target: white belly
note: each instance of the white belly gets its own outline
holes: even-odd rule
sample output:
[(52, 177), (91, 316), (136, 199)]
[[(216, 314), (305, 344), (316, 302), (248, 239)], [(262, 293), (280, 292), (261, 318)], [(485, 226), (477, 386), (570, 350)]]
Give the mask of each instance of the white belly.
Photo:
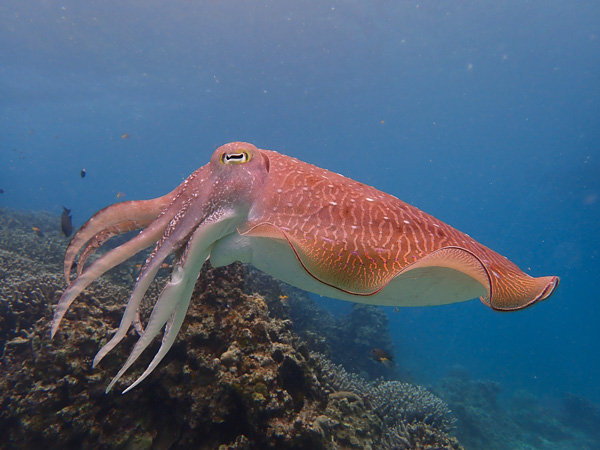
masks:
[(486, 294), (486, 289), (477, 281), (459, 271), (442, 267), (430, 267), (411, 270), (395, 278), (383, 289), (376, 294), (367, 296), (351, 294), (325, 284), (308, 273), (300, 263), (295, 253), (287, 241), (267, 238), (240, 236), (236, 231), (215, 242), (210, 254), (211, 264), (215, 267), (225, 266), (236, 261), (250, 264), (262, 271), (288, 284), (316, 294), (352, 302), (388, 306), (432, 306), (469, 300)]

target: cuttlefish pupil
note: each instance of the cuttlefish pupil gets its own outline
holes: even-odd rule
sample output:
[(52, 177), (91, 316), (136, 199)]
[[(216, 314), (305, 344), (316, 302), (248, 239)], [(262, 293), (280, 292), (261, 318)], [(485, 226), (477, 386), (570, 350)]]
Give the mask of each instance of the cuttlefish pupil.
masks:
[(243, 152), (237, 153), (223, 153), (221, 160), (224, 164), (238, 163), (242, 163), (246, 162), (250, 160), (250, 155), (248, 152), (244, 151)]
[[(390, 306), (429, 306), (464, 301), (479, 297), (483, 303), (497, 311), (513, 311), (525, 308), (552, 295), (560, 280), (554, 276), (534, 278), (522, 272), (515, 264), (461, 232), (408, 204), (377, 189), (273, 151), (259, 149), (248, 143), (232, 142), (217, 149), (208, 164), (198, 169), (173, 191), (159, 198), (142, 201), (128, 201), (108, 206), (94, 215), (75, 235), (65, 252), (64, 271), (68, 286), (56, 307), (51, 333), (53, 337), (67, 309), (84, 289), (105, 272), (152, 245), (154, 249), (141, 270), (117, 331), (95, 357), (94, 366), (120, 342), (135, 322), (141, 335), (126, 362), (107, 388), (107, 393), (163, 328), (164, 336), (159, 350), (146, 370), (125, 392), (133, 388), (149, 375), (172, 346), (184, 320), (198, 275), (207, 258), (215, 268), (239, 261), (250, 264), (280, 280), (313, 293), (354, 302)], [(167, 257), (175, 253), (171, 279), (164, 287), (143, 330), (139, 324), (139, 308), (144, 295)], [(141, 228), (139, 234), (86, 266), (88, 257), (112, 236)], [(78, 255), (77, 276), (71, 281), (71, 271)]]

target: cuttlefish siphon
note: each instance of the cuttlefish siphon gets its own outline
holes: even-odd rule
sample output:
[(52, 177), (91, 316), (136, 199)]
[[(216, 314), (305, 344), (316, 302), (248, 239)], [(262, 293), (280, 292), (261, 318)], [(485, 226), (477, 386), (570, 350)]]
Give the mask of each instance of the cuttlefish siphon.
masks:
[[(122, 340), (138, 316), (141, 300), (168, 255), (175, 254), (170, 280), (164, 287), (138, 340), (126, 362), (107, 388), (107, 393), (161, 330), (165, 330), (161, 346), (148, 368), (125, 392), (133, 388), (149, 375), (170, 349), (184, 320), (196, 280), (203, 265), (208, 258), (214, 268), (238, 261), (248, 263), (278, 279), (304, 290), (329, 297), (360, 303), (391, 306), (430, 306), (464, 301), (479, 297), (483, 303), (497, 311), (513, 311), (527, 307), (552, 295), (560, 280), (554, 276), (534, 278), (524, 273), (513, 263), (459, 231), (393, 196), (361, 183), (273, 151), (262, 150), (249, 143), (234, 142), (222, 146), (215, 151), (209, 163), (192, 173), (182, 184), (165, 196), (145, 201), (125, 201), (104, 208), (85, 223), (70, 242), (65, 254), (64, 275), (69, 284), (56, 307), (51, 333), (53, 337), (67, 309), (83, 290), (105, 272), (153, 244), (154, 249), (143, 266), (116, 332), (94, 357), (94, 367)], [(141, 228), (135, 237), (106, 253), (85, 268), (85, 263), (91, 254), (112, 236)], [(77, 276), (71, 281), (71, 272), (78, 253)]]

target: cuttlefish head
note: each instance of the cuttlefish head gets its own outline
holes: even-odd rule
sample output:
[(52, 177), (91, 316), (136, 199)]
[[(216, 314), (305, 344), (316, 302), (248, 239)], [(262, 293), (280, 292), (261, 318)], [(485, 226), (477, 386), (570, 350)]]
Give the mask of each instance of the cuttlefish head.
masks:
[[(108, 387), (107, 392), (164, 327), (165, 333), (160, 350), (146, 371), (129, 389), (133, 388), (153, 370), (171, 347), (184, 319), (197, 277), (215, 242), (234, 231), (238, 223), (245, 219), (254, 201), (260, 194), (269, 172), (269, 160), (253, 144), (234, 142), (218, 148), (208, 164), (198, 169), (171, 193), (153, 200), (120, 203), (107, 207), (96, 214), (81, 228), (68, 247), (65, 258), (65, 275), (68, 282), (75, 257), (79, 254), (78, 275), (65, 291), (56, 308), (51, 333), (53, 337), (64, 315), (72, 302), (88, 285), (108, 270), (142, 250), (154, 244), (154, 249), (143, 266), (122, 318), (119, 328), (110, 341), (99, 351), (94, 360), (94, 366), (120, 342), (139, 315), (139, 309), (142, 298), (165, 260), (170, 254), (175, 253), (171, 278), (159, 296), (147, 324), (126, 363)], [(84, 269), (85, 260), (110, 237), (120, 233), (141, 228), (141, 232), (129, 241), (108, 252)]]
[(206, 193), (205, 198), (207, 202), (224, 205), (220, 208), (230, 207), (232, 205), (248, 209), (259, 194), (269, 172), (269, 160), (263, 153), (252, 144), (241, 142), (233, 142), (220, 147), (214, 152), (208, 165), (201, 169), (208, 168), (209, 190), (201, 182), (199, 188)]

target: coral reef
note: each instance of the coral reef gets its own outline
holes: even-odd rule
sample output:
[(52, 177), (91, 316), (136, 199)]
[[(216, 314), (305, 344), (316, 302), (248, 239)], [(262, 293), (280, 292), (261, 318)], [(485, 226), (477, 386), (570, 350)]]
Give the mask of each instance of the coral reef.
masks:
[[(61, 232), (60, 225), (60, 218), (47, 212), (32, 212), (17, 211), (0, 208), (0, 249), (19, 255), (25, 256), (29, 259), (41, 262), (48, 269), (59, 273), (62, 269), (64, 253), (68, 241)], [(39, 228), (43, 236), (38, 235), (33, 231), (33, 227)]]
[[(46, 240), (54, 240), (51, 223), (59, 224), (57, 217), (48, 216), (48, 224), (35, 215), (36, 226), (44, 230), (45, 238), (26, 231), (33, 219), (15, 213), (17, 223), (6, 217), (11, 211), (2, 210), (0, 258), (0, 349), (0, 447), (180, 449), (185, 448), (229, 449), (284, 448), (461, 448), (456, 440), (446, 434), (452, 419), (446, 419), (443, 404), (428, 392), (414, 386), (384, 382), (371, 384), (312, 353), (295, 332), (293, 322), (287, 318), (287, 308), (280, 300), (288, 288), (261, 275), (255, 276), (239, 263), (221, 269), (204, 268), (198, 280), (188, 315), (175, 345), (151, 377), (127, 395), (103, 391), (122, 364), (137, 336), (134, 330), (94, 369), (90, 368), (93, 357), (118, 325), (136, 267), (125, 267), (87, 289), (71, 307), (54, 341), (48, 337), (53, 308), (65, 285), (61, 273), (61, 256), (49, 255), (64, 248), (64, 239), (55, 247), (46, 247)], [(130, 384), (155, 353), (158, 341), (116, 388)], [(161, 285), (158, 279), (144, 304), (147, 313)], [(407, 405), (384, 406), (392, 398)], [(356, 391), (343, 386), (356, 383)]]
[(372, 359), (370, 355), (373, 348), (381, 348), (390, 354), (394, 355), (394, 347), (389, 333), (388, 318), (380, 307), (360, 304), (353, 304), (350, 314), (337, 318), (316, 304), (304, 292), (294, 293), (289, 305), (289, 316), (294, 323), (296, 332), (303, 338), (311, 350), (325, 355), (337, 364), (341, 364), (347, 371), (361, 374), (365, 378), (372, 380), (379, 378), (392, 379), (400, 378), (397, 361), (389, 366), (383, 364)]
[(396, 425), (402, 422), (412, 423), (421, 422), (442, 430), (448, 432), (453, 430), (456, 419), (451, 416), (451, 412), (446, 404), (429, 391), (422, 387), (396, 381), (385, 381), (374, 386), (369, 392), (371, 401), (376, 412), (390, 425)]
[(379, 380), (369, 383), (358, 375), (346, 372), (341, 365), (336, 365), (320, 355), (314, 355), (320, 361), (321, 377), (322, 383), (329, 389), (337, 393), (346, 393), (346, 397), (354, 396), (363, 400), (382, 422), (384, 438), (383, 443), (389, 448), (417, 448), (430, 440), (432, 445), (439, 444), (444, 441), (446, 448), (460, 448), (458, 441), (444, 434), (455, 429), (455, 421), (447, 405), (433, 394), (422, 387), (396, 381)]

